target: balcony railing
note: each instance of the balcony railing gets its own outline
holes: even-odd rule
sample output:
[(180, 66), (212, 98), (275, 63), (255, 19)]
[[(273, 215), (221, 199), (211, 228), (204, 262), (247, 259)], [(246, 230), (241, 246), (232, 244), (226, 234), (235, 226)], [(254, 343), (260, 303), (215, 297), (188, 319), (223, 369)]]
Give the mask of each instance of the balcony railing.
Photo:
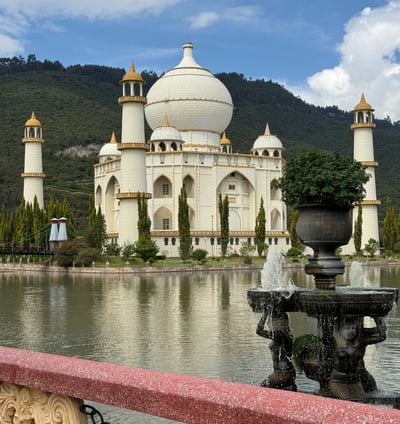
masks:
[(82, 424), (87, 422), (87, 416), (80, 411), (81, 399), (123, 408), (186, 423), (246, 424), (251, 423), (291, 424), (376, 423), (400, 423), (400, 411), (391, 409), (286, 391), (262, 388), (248, 385), (124, 366), (4, 347), (0, 347), (0, 422), (34, 422), (42, 424), (67, 423)]

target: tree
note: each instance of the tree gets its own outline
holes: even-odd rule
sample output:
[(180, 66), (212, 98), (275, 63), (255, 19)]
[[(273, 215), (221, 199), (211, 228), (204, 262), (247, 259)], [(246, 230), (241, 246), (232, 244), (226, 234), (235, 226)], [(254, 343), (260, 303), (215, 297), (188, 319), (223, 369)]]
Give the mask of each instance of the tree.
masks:
[(186, 191), (184, 187), (182, 187), (178, 200), (178, 219), (179, 239), (180, 245), (179, 250), (181, 259), (184, 261), (190, 257), (191, 253), (191, 243), (190, 228), (189, 211), (189, 207), (187, 201), (187, 195)]
[(304, 247), (301, 242), (297, 234), (296, 228), (299, 215), (299, 211), (298, 210), (293, 208), (291, 212), (290, 226), (290, 230), (291, 247), (295, 249), (295, 253), (300, 251), (300, 254), (304, 249)]
[(148, 215), (147, 201), (143, 193), (138, 195), (138, 220), (137, 224), (138, 232), (138, 240), (134, 243), (133, 248), (134, 253), (139, 257), (145, 262), (152, 262), (155, 258), (159, 250), (159, 249), (155, 242), (151, 239), (150, 235), (151, 221)]
[(141, 238), (150, 239), (151, 220), (148, 215), (147, 201), (143, 193), (138, 195), (138, 221), (137, 225), (138, 231), (138, 237), (139, 241)]
[(86, 232), (86, 239), (89, 247), (97, 249), (99, 252), (103, 246), (106, 233), (106, 229), (105, 220), (100, 207), (96, 210), (94, 203), (93, 195), (90, 199), (89, 210), (89, 226)]
[(88, 248), (87, 244), (85, 239), (80, 238), (72, 240), (68, 240), (62, 243), (62, 244), (56, 251), (55, 255), (55, 259), (57, 262), (58, 266), (65, 267), (70, 267), (74, 265), (76, 260), (78, 256), (81, 251)]
[(354, 224), (354, 235), (353, 233), (354, 240), (354, 245), (356, 252), (357, 255), (360, 255), (362, 251), (361, 247), (362, 239), (362, 226), (363, 222), (362, 217), (362, 208), (361, 204), (358, 204), (358, 212), (357, 217)]
[(261, 256), (265, 248), (265, 239), (266, 219), (264, 205), (263, 198), (261, 197), (260, 205), (258, 214), (256, 218), (255, 231), (255, 242), (257, 250), (258, 255)]
[(221, 237), (220, 235), (221, 243), (221, 256), (226, 257), (229, 240), (229, 203), (227, 195), (222, 199), (222, 195), (219, 193), (219, 205), (220, 225)]
[(375, 253), (379, 250), (379, 246), (378, 241), (372, 238), (370, 238), (364, 248), (364, 249), (367, 253), (369, 256), (374, 257)]
[(386, 211), (384, 220), (383, 225), (382, 235), (383, 235), (382, 239), (384, 249), (392, 252), (395, 250), (396, 244), (398, 237), (397, 224), (396, 220), (394, 207), (392, 206), (391, 199), (387, 197), (386, 202)]

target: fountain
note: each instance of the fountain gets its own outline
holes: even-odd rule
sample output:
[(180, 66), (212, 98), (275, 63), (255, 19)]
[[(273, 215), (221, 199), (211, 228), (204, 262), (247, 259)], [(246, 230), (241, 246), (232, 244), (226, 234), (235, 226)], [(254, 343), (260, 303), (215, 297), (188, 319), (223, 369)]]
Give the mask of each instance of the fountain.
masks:
[[(313, 289), (297, 289), (292, 282), (284, 282), (282, 278), (283, 256), (274, 249), (270, 249), (261, 276), (261, 287), (249, 289), (247, 294), (248, 302), (253, 311), (262, 313), (255, 333), (271, 340), (270, 348), (273, 361), (273, 372), (262, 382), (261, 386), (297, 391), (295, 364), (304, 371), (306, 377), (319, 382), (319, 389), (316, 394), (340, 399), (387, 405), (400, 409), (400, 394), (383, 392), (377, 388), (375, 380), (365, 367), (364, 355), (368, 345), (383, 342), (386, 337), (385, 319), (398, 298), (398, 290), (393, 288), (365, 287), (363, 283), (362, 265), (358, 263), (353, 264), (351, 272), (352, 286), (336, 287), (335, 276), (344, 272), (344, 265), (338, 264), (339, 258), (330, 253), (323, 252), (321, 260), (318, 247), (313, 243), (314, 255), (305, 268), (306, 273), (314, 275), (317, 287)], [(303, 312), (317, 320), (318, 335), (304, 334), (294, 340), (289, 324), (289, 316), (290, 312)], [(367, 327), (363, 324), (367, 316), (373, 323), (373, 327)]]

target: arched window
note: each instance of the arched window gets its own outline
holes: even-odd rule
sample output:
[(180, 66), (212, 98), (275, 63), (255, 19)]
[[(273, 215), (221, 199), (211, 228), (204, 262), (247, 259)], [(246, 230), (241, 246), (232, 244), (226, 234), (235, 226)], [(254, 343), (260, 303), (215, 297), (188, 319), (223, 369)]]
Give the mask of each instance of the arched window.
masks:
[(172, 197), (172, 185), (169, 179), (168, 179), (164, 176), (160, 176), (155, 182), (153, 186), (153, 197), (156, 198), (164, 198), (168, 197), (168, 198)]

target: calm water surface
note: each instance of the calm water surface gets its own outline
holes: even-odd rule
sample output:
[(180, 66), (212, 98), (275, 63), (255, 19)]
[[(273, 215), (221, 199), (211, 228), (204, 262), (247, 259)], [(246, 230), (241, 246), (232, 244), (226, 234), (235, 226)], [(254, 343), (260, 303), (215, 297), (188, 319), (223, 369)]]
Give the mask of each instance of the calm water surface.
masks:
[[(0, 273), (0, 345), (109, 362), (176, 373), (181, 373), (257, 385), (271, 372), (272, 366), (267, 341), (254, 333), (260, 315), (253, 313), (247, 304), (246, 293), (249, 288), (259, 286), (260, 271), (220, 271), (218, 272), (169, 273), (141, 276), (134, 275), (92, 276), (57, 276), (45, 274)], [(367, 367), (375, 377), (380, 388), (396, 390), (400, 387), (400, 309), (395, 307), (388, 317), (388, 339), (382, 344), (368, 347), (366, 358)], [(400, 287), (400, 267), (365, 267), (365, 278), (368, 285)], [(170, 421), (96, 404), (110, 423), (166, 423)], [(291, 324), (295, 336), (315, 329), (315, 320), (299, 314), (291, 314)], [(299, 287), (311, 286), (313, 281), (300, 270), (286, 271), (285, 278), (292, 278)], [(298, 374), (297, 382), (300, 389), (312, 389), (317, 386)]]

